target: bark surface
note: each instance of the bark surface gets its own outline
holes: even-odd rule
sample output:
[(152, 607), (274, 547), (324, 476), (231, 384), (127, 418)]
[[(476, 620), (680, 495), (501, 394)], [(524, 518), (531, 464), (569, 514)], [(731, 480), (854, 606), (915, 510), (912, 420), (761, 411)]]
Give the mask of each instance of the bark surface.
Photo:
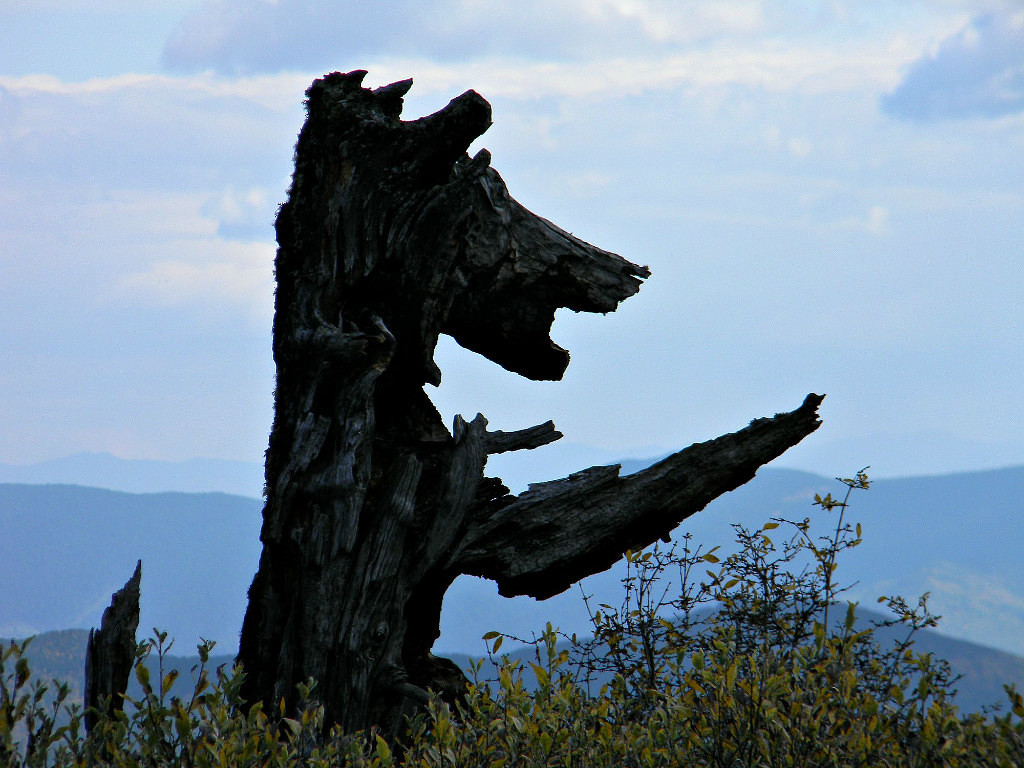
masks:
[(465, 150), (492, 122), (489, 103), (470, 90), (436, 113), (413, 121), (401, 121), (402, 102), (411, 79), (373, 90), (362, 88), (363, 71), (317, 79), (307, 91), (307, 119), (297, 143), (292, 187), (276, 221), (278, 244), (274, 353), (277, 369), (275, 416), (267, 456), (262, 558), (250, 591), (238, 657), (247, 674), (244, 693), (250, 701), (295, 704), (296, 684), (314, 678), (329, 721), (352, 731), (375, 724), (390, 731), (433, 690), (454, 697), (466, 682), (454, 663), (431, 656), (445, 590), (460, 573), (495, 579), (503, 595), (553, 596), (584, 576), (608, 568), (626, 549), (648, 545), (817, 428), (819, 396), (810, 394), (799, 408), (677, 453), (644, 472), (620, 479), (617, 467), (597, 467), (512, 495), (500, 480), (483, 476), (488, 455), (543, 446), (561, 437), (551, 422), (515, 432), (489, 431), (483, 415), (447, 428), (423, 388), (441, 382), (433, 351), (442, 332), (507, 369), (532, 379), (560, 380), (570, 355), (548, 337), (556, 309), (607, 313), (638, 290), (649, 270), (588, 244), (530, 212), (512, 199), (484, 149), (471, 158)]
[(111, 716), (115, 711), (123, 709), (125, 693), (136, 656), (136, 636), (140, 615), (141, 560), (139, 561), (133, 574), (124, 587), (113, 594), (111, 604), (103, 611), (100, 630), (90, 630), (86, 652), (84, 693), (85, 703), (85, 724), (87, 732), (93, 728), (101, 711)]

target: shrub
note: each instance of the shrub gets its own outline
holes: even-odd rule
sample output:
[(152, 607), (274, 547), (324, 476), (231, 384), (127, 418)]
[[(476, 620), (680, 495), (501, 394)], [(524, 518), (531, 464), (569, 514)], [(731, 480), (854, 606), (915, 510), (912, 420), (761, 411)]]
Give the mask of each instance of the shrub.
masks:
[[(67, 685), (31, 683), (25, 644), (11, 643), (0, 655), (0, 766), (353, 766), (359, 768), (417, 767), (662, 766), (1024, 766), (1024, 698), (1008, 686), (1009, 712), (1000, 716), (961, 716), (951, 700), (956, 680), (945, 662), (914, 651), (914, 633), (936, 622), (924, 597), (913, 606), (897, 596), (882, 598), (894, 615), (884, 623), (907, 629), (896, 643), (883, 647), (870, 627), (858, 625), (854, 603), (842, 604), (836, 574), (839, 555), (860, 543), (862, 530), (846, 521), (850, 495), (870, 485), (864, 472), (842, 481), (847, 491), (842, 501), (816, 496), (817, 521), (828, 523), (825, 535), (812, 534), (812, 520), (773, 519), (755, 531), (735, 526), (737, 549), (730, 556), (692, 546), (688, 537), (669, 547), (628, 554), (622, 605), (595, 605), (592, 639), (565, 638), (549, 626), (534, 642), (534, 661), (524, 665), (503, 657), (491, 679), (482, 679), (480, 661), (464, 702), (454, 709), (435, 698), (391, 744), (377, 734), (346, 734), (325, 727), (312, 680), (302, 687), (299, 713), (268, 712), (239, 698), (242, 670), (206, 669), (212, 644), (202, 642), (189, 700), (169, 696), (176, 672), (164, 673), (162, 662), (169, 646), (163, 633), (140, 645), (134, 670), (143, 694), (113, 716), (102, 717), (89, 735), (83, 733), (81, 708), (67, 704)], [(493, 653), (508, 636), (495, 632), (485, 636)], [(145, 665), (155, 655), (155, 677)]]

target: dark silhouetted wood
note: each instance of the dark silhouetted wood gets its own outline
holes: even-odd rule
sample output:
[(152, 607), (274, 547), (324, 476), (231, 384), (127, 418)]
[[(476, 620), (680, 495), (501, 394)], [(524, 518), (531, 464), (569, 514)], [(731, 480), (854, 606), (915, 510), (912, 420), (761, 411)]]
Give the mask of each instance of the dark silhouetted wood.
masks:
[(85, 723), (87, 731), (92, 729), (100, 713), (111, 714), (123, 708), (123, 696), (126, 690), (136, 655), (136, 632), (138, 627), (140, 612), (141, 561), (139, 561), (133, 575), (123, 587), (113, 594), (111, 603), (103, 612), (100, 630), (90, 630), (87, 646), (85, 668)]
[(276, 220), (278, 243), (274, 354), (277, 367), (275, 415), (266, 462), (266, 490), (260, 566), (252, 585), (239, 648), (247, 699), (295, 706), (296, 684), (313, 677), (329, 721), (352, 731), (375, 724), (392, 733), (404, 713), (427, 701), (427, 688), (455, 697), (465, 682), (453, 663), (431, 656), (446, 588), (462, 573), (495, 579), (503, 594), (554, 595), (582, 577), (609, 567), (627, 549), (648, 545), (719, 495), (751, 479), (756, 470), (817, 428), (819, 396), (810, 395), (798, 409), (687, 449), (634, 476), (618, 478), (618, 467), (593, 468), (512, 496), (500, 480), (482, 474), (489, 454), (540, 447), (561, 437), (551, 422), (515, 432), (489, 431), (482, 415), (469, 422), (457, 417), (450, 433), (422, 387), (442, 379), (432, 356), (441, 332), (513, 372), (535, 380), (560, 380), (570, 355), (548, 338), (556, 309), (607, 313), (638, 290), (649, 270), (584, 242), (523, 208), (510, 195), (484, 149), (471, 158), (465, 151), (491, 124), (490, 106), (470, 90), (433, 115), (407, 122), (399, 119), (409, 79), (373, 91), (361, 87), (364, 72), (326, 75), (307, 90), (307, 119), (297, 143), (293, 184)]

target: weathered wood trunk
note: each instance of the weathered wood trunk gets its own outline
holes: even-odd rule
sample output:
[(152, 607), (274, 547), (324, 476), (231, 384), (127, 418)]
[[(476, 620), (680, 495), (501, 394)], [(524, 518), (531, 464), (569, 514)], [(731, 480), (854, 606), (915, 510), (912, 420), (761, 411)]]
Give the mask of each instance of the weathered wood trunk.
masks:
[(328, 719), (351, 731), (375, 724), (393, 730), (410, 703), (425, 700), (427, 688), (453, 694), (466, 683), (453, 663), (431, 656), (445, 591), (460, 573), (495, 579), (502, 594), (547, 597), (612, 564), (627, 549), (648, 545), (716, 497), (752, 478), (756, 470), (818, 427), (816, 394), (791, 413), (756, 421), (742, 431), (695, 445), (636, 475), (619, 479), (617, 467), (593, 468), (513, 497), (499, 480), (482, 476), (488, 455), (541, 446), (561, 436), (550, 423), (515, 432), (489, 431), (482, 415), (447, 429), (422, 387), (441, 382), (432, 354), (441, 332), (512, 371), (532, 379), (560, 380), (570, 356), (548, 338), (556, 308), (605, 313), (636, 292), (649, 270), (582, 242), (513, 201), (484, 149), (470, 159), (466, 148), (490, 126), (490, 106), (470, 90), (433, 115), (406, 123), (399, 118), (410, 80), (370, 91), (361, 87), (364, 71), (317, 79), (307, 92), (307, 120), (298, 140), (292, 186), (277, 219), (278, 253), (274, 353), (278, 371), (274, 420), (267, 457), (262, 557), (250, 593), (238, 657), (247, 675), (244, 694), (251, 700), (295, 705), (296, 684), (315, 677)]
[(141, 561), (139, 561), (132, 576), (123, 587), (112, 595), (111, 604), (103, 611), (100, 630), (90, 630), (86, 653), (84, 694), (86, 731), (92, 730), (100, 713), (111, 715), (116, 711), (123, 709), (125, 694), (136, 655), (136, 634), (140, 616)]

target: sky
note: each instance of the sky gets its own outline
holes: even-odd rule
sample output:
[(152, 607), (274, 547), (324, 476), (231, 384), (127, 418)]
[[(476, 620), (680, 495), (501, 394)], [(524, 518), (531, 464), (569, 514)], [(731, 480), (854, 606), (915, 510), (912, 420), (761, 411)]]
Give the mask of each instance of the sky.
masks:
[(553, 419), (566, 437), (549, 455), (592, 460), (652, 456), (739, 429), (754, 418), (794, 409), (808, 392), (826, 393), (821, 429), (776, 463), (836, 476), (870, 465), (875, 476), (937, 473), (1024, 463), (1024, 280), (1020, 267), (1024, 224), (1024, 10), (1018, 0), (522, 0), (516, 4), (491, 0), (206, 0), (184, 4), (138, 0), (7, 0), (0, 10), (0, 366), (0, 463), (30, 463), (90, 450), (131, 458), (262, 460), (272, 416), (273, 218), (286, 194), (305, 87), (324, 72), (365, 69), (371, 88), (412, 76), (404, 117), (432, 113), (470, 87), (492, 102), (494, 124), (469, 151), (487, 147), (515, 199), (574, 234), (653, 270), (641, 291), (607, 316), (559, 312), (551, 336), (573, 354), (563, 382), (528, 382), (443, 339), (436, 357), (445, 378), (430, 394), (444, 415), (485, 413), (494, 429), (516, 429)]

